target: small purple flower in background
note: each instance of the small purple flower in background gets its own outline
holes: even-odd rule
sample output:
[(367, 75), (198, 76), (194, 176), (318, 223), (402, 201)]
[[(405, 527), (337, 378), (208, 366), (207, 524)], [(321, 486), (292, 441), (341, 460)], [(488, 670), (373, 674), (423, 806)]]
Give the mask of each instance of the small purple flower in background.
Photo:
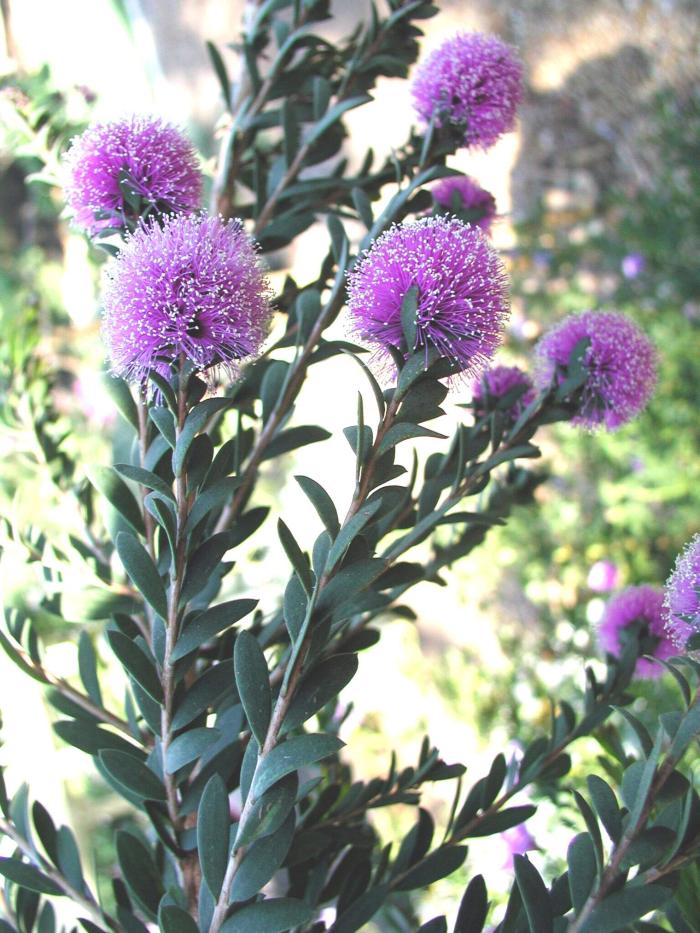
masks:
[(644, 408), (653, 392), (657, 377), (657, 358), (655, 348), (637, 325), (620, 312), (590, 311), (570, 315), (552, 329), (540, 340), (536, 351), (538, 359), (537, 380), (541, 387), (548, 385), (557, 371), (568, 366), (573, 349), (584, 339), (591, 341), (582, 360), (588, 371), (588, 377), (582, 388), (579, 412), (571, 422), (592, 429), (603, 425), (612, 431), (629, 421)]
[(700, 633), (700, 535), (696, 535), (677, 558), (674, 570), (667, 581), (665, 591), (666, 631), (679, 651), (684, 651), (688, 640), (691, 636)]
[(104, 328), (113, 373), (140, 382), (152, 368), (166, 375), (172, 363), (183, 356), (201, 370), (221, 363), (232, 375), (239, 360), (257, 353), (267, 334), (270, 320), (269, 286), (259, 264), (254, 245), (239, 222), (184, 213), (141, 225), (128, 239), (115, 260), (107, 268), (103, 292)]
[(154, 210), (162, 213), (191, 211), (199, 208), (202, 182), (195, 152), (191, 144), (177, 128), (151, 116), (133, 116), (126, 119), (92, 125), (81, 136), (74, 138), (65, 156), (68, 171), (66, 198), (77, 225), (93, 235), (106, 228), (124, 228), (128, 219), (138, 219), (124, 194), (126, 188)]
[(624, 277), (628, 279), (634, 279), (644, 272), (646, 265), (646, 260), (644, 255), (638, 252), (634, 252), (627, 255), (622, 259), (621, 266), (621, 270)]
[(492, 222), (496, 215), (496, 201), (492, 194), (483, 188), (473, 179), (467, 175), (445, 177), (433, 187), (431, 192), (436, 205), (454, 214), (458, 214), (463, 221), (477, 225), (487, 234), (490, 230)]
[(427, 124), (434, 117), (438, 128), (450, 123), (464, 134), (464, 146), (488, 149), (504, 134), (514, 129), (517, 109), (523, 95), (523, 68), (514, 48), (505, 43), (497, 37), (478, 33), (460, 33), (445, 42), (431, 54), (419, 68), (412, 89), (416, 111)]
[(618, 568), (613, 562), (606, 560), (602, 560), (595, 562), (591, 567), (587, 579), (588, 588), (595, 592), (607, 592), (613, 590), (617, 586), (618, 578)]
[(522, 412), (535, 398), (535, 394), (531, 378), (517, 366), (505, 366), (501, 365), (487, 369), (473, 387), (473, 398), (475, 413), (479, 417), (495, 406), (486, 407), (484, 403), (486, 388), (490, 397), (495, 400), (502, 398), (517, 388), (521, 388), (525, 390), (505, 412), (507, 416), (511, 421), (515, 422)]
[(475, 376), (492, 357), (500, 343), (509, 310), (507, 276), (501, 260), (481, 230), (453, 218), (435, 216), (393, 226), (378, 238), (363, 255), (348, 278), (348, 308), (354, 331), (359, 338), (376, 347), (381, 355), (388, 357), (387, 346), (400, 347), (404, 339), (401, 317), (403, 299), (412, 287), (417, 287), (416, 339), (409, 351), (434, 348), (443, 357), (452, 361), (468, 376)]
[(536, 841), (524, 824), (521, 824), (500, 834), (500, 838), (505, 845), (507, 852), (503, 865), (503, 870), (512, 870), (514, 865), (514, 855), (523, 855), (528, 851), (534, 850), (538, 848)]
[[(637, 626), (641, 652), (663, 660), (674, 655), (675, 650), (671, 640), (665, 630), (664, 599), (663, 591), (647, 585), (628, 587), (609, 601), (598, 629), (598, 640), (602, 650), (618, 658), (623, 652), (623, 631), (630, 626)], [(656, 678), (663, 672), (663, 667), (648, 659), (640, 657), (635, 668), (635, 676), (639, 678)]]

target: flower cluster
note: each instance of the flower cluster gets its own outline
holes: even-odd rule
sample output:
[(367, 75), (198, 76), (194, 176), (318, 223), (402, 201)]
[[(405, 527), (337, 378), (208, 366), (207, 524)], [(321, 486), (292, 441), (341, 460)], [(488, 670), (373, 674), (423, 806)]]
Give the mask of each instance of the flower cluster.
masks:
[(386, 355), (388, 346), (401, 347), (404, 342), (401, 314), (403, 301), (411, 288), (417, 287), (416, 333), (414, 346), (403, 348), (409, 352), (422, 348), (427, 352), (431, 348), (457, 365), (460, 371), (470, 376), (476, 375), (492, 357), (501, 341), (503, 328), (509, 312), (507, 277), (502, 262), (481, 231), (454, 218), (439, 216), (395, 225), (376, 240), (349, 275), (349, 312), (355, 334)]
[(496, 215), (496, 203), (492, 194), (483, 188), (473, 179), (466, 175), (445, 177), (432, 188), (432, 194), (435, 204), (447, 211), (457, 215), (464, 221), (478, 225), (487, 234), (490, 230), (492, 222)]
[(150, 116), (134, 116), (118, 121), (96, 124), (74, 139), (65, 157), (67, 168), (66, 197), (76, 224), (93, 236), (106, 228), (125, 228), (128, 220), (136, 220), (140, 214), (129, 202), (133, 199), (143, 202), (146, 207), (162, 213), (192, 211), (199, 207), (201, 192), (201, 177), (194, 148), (183, 134), (175, 127)]
[(666, 584), (666, 592), (665, 605), (667, 613), (666, 625), (667, 633), (679, 651), (685, 650), (689, 638), (694, 635), (700, 633), (700, 535), (696, 535), (677, 558), (674, 570)]
[(656, 353), (653, 346), (637, 325), (621, 313), (589, 311), (568, 316), (544, 336), (537, 347), (538, 366), (537, 373), (539, 385), (543, 387), (549, 384), (554, 376), (563, 381), (574, 350), (581, 341), (589, 341), (582, 361), (589, 375), (581, 390), (579, 411), (571, 422), (593, 429), (603, 425), (609, 430), (614, 430), (629, 421), (645, 407), (655, 387), (657, 375)]
[(517, 109), (522, 99), (523, 87), (523, 69), (514, 49), (495, 36), (473, 33), (460, 33), (445, 42), (430, 55), (420, 67), (413, 84), (413, 93), (416, 110), (421, 118), (428, 124), (433, 118), (437, 126), (451, 125), (462, 135), (464, 146), (488, 149), (504, 134), (514, 128)]
[(108, 267), (103, 293), (104, 331), (114, 374), (141, 381), (151, 369), (167, 373), (172, 363), (184, 357), (201, 370), (219, 364), (234, 372), (237, 361), (256, 353), (267, 334), (270, 316), (269, 287), (259, 265), (255, 249), (239, 221), (224, 222), (221, 218), (182, 214), (141, 225), (127, 240), (117, 259)]
[[(673, 644), (665, 630), (664, 595), (662, 591), (647, 585), (629, 587), (609, 601), (598, 630), (598, 640), (602, 649), (615, 657), (620, 657), (624, 650), (624, 633), (632, 627), (636, 629), (641, 653), (663, 660), (671, 657), (675, 653)], [(639, 657), (635, 669), (635, 676), (639, 678), (656, 678), (663, 672), (662, 666), (647, 658)]]
[(473, 386), (473, 402), (475, 412), (478, 418), (487, 412), (486, 395), (495, 400), (501, 399), (518, 389), (522, 390), (520, 394), (504, 413), (509, 420), (515, 422), (522, 412), (535, 398), (535, 394), (531, 379), (523, 370), (516, 366), (505, 366), (501, 365), (489, 368)]

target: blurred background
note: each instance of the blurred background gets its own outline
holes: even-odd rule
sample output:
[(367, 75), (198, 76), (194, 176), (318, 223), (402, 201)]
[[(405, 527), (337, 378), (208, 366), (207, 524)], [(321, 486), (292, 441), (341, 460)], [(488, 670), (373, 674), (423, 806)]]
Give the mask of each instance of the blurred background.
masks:
[[(486, 154), (461, 154), (452, 162), (495, 194), (500, 216), (493, 233), (512, 274), (513, 315), (502, 359), (528, 366), (533, 344), (548, 325), (570, 311), (615, 307), (634, 317), (656, 342), (660, 356), (659, 388), (647, 412), (616, 435), (588, 434), (561, 425), (542, 437), (548, 481), (538, 488), (536, 505), (521, 509), (471, 557), (446, 574), (447, 588), (424, 583), (409, 594), (418, 621), (387, 621), (380, 645), (361, 656), (360, 673), (342, 698), (349, 710), (342, 732), (359, 778), (384, 773), (393, 746), (404, 765), (413, 762), (426, 732), (447, 761), (474, 761), (473, 780), (504, 747), (513, 753), (549, 719), (548, 696), (578, 697), (585, 661), (598, 655), (595, 630), (608, 597), (627, 584), (663, 584), (679, 549), (700, 527), (700, 263), (700, 8), (694, 0), (454, 0), (441, 0), (441, 14), (426, 22), (423, 56), (458, 29), (494, 32), (521, 49), (528, 84), (518, 129)], [(4, 604), (33, 607), (45, 582), (31, 557), (32, 543), (44, 534), (60, 548), (82, 534), (79, 504), (88, 464), (107, 462), (121, 438), (104, 385), (98, 302), (101, 255), (63, 219), (58, 153), (89, 121), (143, 111), (155, 113), (188, 128), (211, 175), (222, 105), (204, 41), (216, 42), (233, 72), (243, 3), (218, 0), (0, 0), (0, 537)], [(4, 658), (0, 658), (3, 756), (15, 781), (29, 777), (35, 794), (60, 818), (70, 817), (106, 868), (111, 862), (110, 827), (127, 818), (78, 751), (57, 746), (41, 696)], [(354, 419), (356, 372), (334, 361), (332, 373), (315, 372), (298, 405), (299, 422), (317, 418), (335, 437), (266, 474), (259, 497), (282, 507), (300, 533), (312, 514), (286, 480), (299, 471), (327, 481), (341, 503), (349, 497), (353, 464), (340, 429)], [(382, 80), (372, 103), (349, 116), (359, 156), (370, 137), (381, 155), (403, 139), (414, 116), (406, 82)], [(578, 817), (572, 810), (556, 820), (546, 798), (528, 825), (535, 863), (549, 875), (560, 869)], [(287, 570), (271, 532), (254, 538), (245, 580), (236, 585), (272, 603)], [(43, 608), (39, 624), (50, 645), (47, 666), (68, 678), (76, 672), (75, 643), (80, 626)], [(278, 286), (289, 269), (301, 283), (316, 266), (325, 235), (322, 228), (308, 231), (293, 249), (268, 257)], [(472, 852), (494, 893), (506, 891), (512, 839), (476, 840)], [(426, 920), (439, 910), (453, 914), (470, 870), (433, 887), (418, 913)], [(337, 1), (327, 36), (348, 33), (367, 5)], [(85, 618), (85, 580), (78, 572), (72, 588), (62, 581), (63, 609)], [(638, 688), (636, 712), (652, 711), (669, 685), (656, 682)], [(378, 826), (390, 838), (399, 838), (407, 826), (400, 807), (378, 815)], [(381, 931), (412, 929), (399, 907), (378, 921)], [(599, 746), (592, 740), (575, 749), (573, 783), (581, 756), (593, 761)], [(443, 820), (450, 803), (438, 796), (427, 804)]]

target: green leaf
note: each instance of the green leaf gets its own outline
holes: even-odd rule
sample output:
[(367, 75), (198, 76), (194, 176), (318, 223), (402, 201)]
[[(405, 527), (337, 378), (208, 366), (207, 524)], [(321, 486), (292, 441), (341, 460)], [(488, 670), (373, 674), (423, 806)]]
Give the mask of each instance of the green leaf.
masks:
[(90, 482), (109, 502), (124, 519), (129, 523), (136, 533), (143, 534), (145, 530), (142, 515), (136, 500), (130, 490), (113, 469), (100, 466), (93, 466), (87, 471)]
[(266, 369), (261, 383), (260, 396), (262, 403), (262, 415), (263, 423), (267, 422), (280, 397), (288, 375), (290, 364), (275, 359)]
[(216, 741), (222, 736), (218, 728), (200, 727), (190, 730), (176, 737), (169, 746), (166, 756), (166, 773), (173, 774), (178, 770), (198, 758)]
[(176, 477), (180, 476), (184, 467), (191, 444), (195, 437), (213, 415), (232, 406), (233, 400), (227, 397), (209, 398), (196, 405), (187, 417), (180, 433), (177, 438), (172, 458), (172, 466), (173, 472)]
[(78, 649), (78, 658), (80, 678), (89, 696), (98, 706), (102, 706), (103, 702), (97, 672), (97, 659), (95, 651), (89, 636), (85, 630), (80, 633)]
[(598, 875), (602, 875), (604, 860), (604, 852), (600, 830), (594, 812), (585, 800), (576, 790), (572, 791), (577, 805), (586, 825), (589, 835), (594, 846)]
[(134, 536), (121, 531), (116, 538), (116, 546), (119, 556), (128, 576), (147, 601), (162, 618), (166, 618), (168, 610), (166, 594), (159, 574), (150, 556), (141, 543)]
[(479, 874), (472, 879), (466, 889), (460, 905), (454, 928), (453, 933), (481, 933), (487, 917), (489, 905), (487, 891), (483, 876)]
[(663, 730), (659, 728), (653, 748), (641, 772), (633, 805), (631, 806), (627, 825), (631, 827), (637, 823), (643, 811), (654, 777), (664, 738)]
[(338, 654), (317, 665), (304, 679), (298, 688), (284, 720), (283, 731), (289, 731), (304, 723), (335, 697), (350, 681), (357, 671), (358, 663), (356, 654)]
[(446, 436), (424, 426), (402, 422), (392, 426), (383, 438), (379, 446), (378, 453), (380, 456), (403, 441), (420, 437), (430, 437), (434, 438), (445, 439)]
[(133, 754), (136, 758), (143, 757), (142, 752), (135, 746), (130, 745), (126, 740), (114, 732), (100, 728), (95, 724), (85, 721), (61, 720), (53, 724), (53, 728), (57, 735), (65, 742), (91, 755), (96, 755), (103, 749), (111, 749)]
[(148, 470), (128, 464), (118, 463), (113, 466), (119, 474), (130, 480), (134, 481), (147, 488), (158, 492), (175, 502), (175, 497), (169, 485), (160, 477), (156, 474)]
[(79, 849), (75, 837), (69, 828), (65, 825), (59, 827), (56, 838), (58, 865), (62, 873), (75, 890), (82, 891), (85, 885), (82, 869)]
[(281, 112), (285, 161), (288, 167), (292, 164), (299, 148), (299, 124), (294, 105), (288, 97), (285, 97), (282, 103)]
[(700, 731), (700, 702), (696, 701), (685, 714), (674, 736), (669, 755), (673, 759), (680, 759), (691, 741)]
[(580, 911), (591, 893), (597, 876), (597, 864), (594, 846), (591, 838), (588, 833), (582, 833), (574, 837), (567, 851), (568, 871), (568, 880), (572, 903), (576, 914)]
[(213, 42), (206, 40), (205, 44), (214, 70), (218, 79), (225, 104), (227, 109), (231, 110), (231, 82), (223, 59), (218, 49)]
[(590, 775), (587, 779), (588, 789), (595, 809), (612, 842), (617, 843), (622, 835), (622, 820), (617, 800), (613, 791), (603, 779), (596, 775)]
[(269, 898), (260, 902), (247, 905), (227, 919), (221, 927), (221, 933), (283, 933), (293, 928), (307, 923), (313, 915), (314, 911), (310, 906), (301, 901), (289, 898)]
[(653, 910), (660, 908), (670, 900), (673, 895), (673, 891), (658, 884), (648, 884), (643, 886), (629, 886), (609, 896), (593, 910), (581, 928), (581, 933), (614, 933)]
[(308, 596), (310, 596), (313, 589), (313, 581), (310, 568), (307, 560), (292, 533), (284, 521), (280, 517), (277, 528), (279, 537), (288, 558)]
[(233, 625), (255, 609), (259, 600), (251, 599), (241, 599), (226, 602), (210, 608), (199, 615), (186, 625), (176, 643), (171, 656), (173, 661), (177, 661), (198, 648), (202, 644), (212, 639)]
[(197, 823), (197, 840), (198, 854), (203, 876), (213, 897), (217, 899), (221, 890), (229, 857), (229, 829), (230, 819), (228, 795), (225, 784), (218, 774), (214, 774), (208, 781), (202, 794), (198, 810)]
[(138, 434), (139, 428), (139, 420), (137, 407), (127, 383), (122, 379), (118, 377), (108, 375), (104, 378), (103, 383), (121, 415), (135, 430)]
[[(418, 287), (414, 285), (409, 288), (402, 301), (401, 310), (401, 322), (403, 334), (407, 349), (411, 352), (416, 349), (417, 340), (418, 306), (418, 297), (419, 291)], [(367, 226), (372, 227), (370, 222)]]
[(332, 538), (336, 536), (339, 530), (340, 526), (336, 509), (330, 496), (318, 482), (308, 477), (298, 474), (295, 479), (313, 506)]
[(303, 446), (325, 440), (331, 437), (330, 433), (318, 426), (312, 425), (304, 425), (290, 428), (279, 433), (267, 446), (261, 458), (262, 462)]
[(177, 704), (172, 724), (173, 730), (178, 730), (184, 727), (209, 707), (215, 705), (234, 689), (233, 661), (229, 660), (219, 663), (205, 671)]
[(245, 630), (237, 636), (234, 647), (234, 667), (237, 689), (252, 732), (261, 747), (264, 745), (271, 714), (271, 692), (269, 682), (269, 672), (263, 652), (256, 638)]
[(196, 549), (189, 559), (180, 597), (180, 605), (184, 606), (205, 588), (211, 581), (212, 574), (218, 569), (224, 555), (231, 546), (231, 538), (229, 532), (222, 532), (211, 536)]
[(339, 751), (346, 744), (335, 736), (324, 734), (307, 734), (290, 738), (273, 748), (259, 764), (254, 780), (252, 791), (258, 797), (283, 777), (288, 774), (332, 755)]
[(21, 887), (42, 894), (61, 896), (66, 894), (61, 888), (37, 869), (32, 866), (13, 858), (7, 857), (0, 857), (0, 874)]
[(365, 191), (359, 187), (353, 187), (351, 191), (351, 197), (359, 218), (368, 230), (372, 228), (374, 220), (371, 202)]
[[(506, 809), (479, 819), (476, 825), (466, 834), (466, 838), (492, 835), (502, 832), (527, 820), (536, 812), (536, 807), (532, 805), (523, 805)], [(460, 837), (464, 834), (460, 833)]]
[(445, 845), (435, 850), (407, 871), (393, 886), (395, 890), (406, 891), (427, 886), (457, 870), (463, 863), (466, 857), (468, 848), (464, 846)]
[(328, 107), (332, 93), (332, 87), (329, 81), (321, 75), (315, 75), (312, 80), (313, 96), (313, 114), (314, 120), (319, 120), (324, 114)]
[(214, 510), (222, 509), (233, 497), (236, 490), (241, 484), (240, 478), (227, 477), (210, 486), (205, 490), (197, 495), (185, 525), (185, 535), (189, 534)]
[(290, 578), (284, 592), (284, 615), (285, 623), (292, 641), (296, 640), (300, 632), (305, 619), (308, 605), (308, 599), (303, 587), (297, 575), (293, 574)]
[(144, 764), (130, 755), (118, 750), (104, 750), (99, 752), (99, 758), (106, 770), (116, 783), (142, 798), (152, 800), (165, 800), (165, 789), (157, 776)]
[(199, 928), (197, 924), (188, 912), (174, 905), (162, 903), (160, 907), (158, 916), (159, 926), (163, 933), (200, 933)]
[(139, 645), (121, 632), (115, 631), (107, 631), (107, 637), (112, 650), (129, 675), (157, 702), (161, 702), (163, 698), (162, 686), (152, 659), (148, 657)]
[[(170, 447), (174, 449), (176, 442), (176, 436), (175, 423), (172, 412), (167, 408), (158, 406), (149, 408), (149, 416), (156, 426), (159, 432)], [(149, 466), (145, 462), (143, 466)]]
[[(263, 794), (256, 799), (244, 826), (239, 826), (235, 841), (235, 851), (255, 839), (261, 838), (277, 831), (294, 807), (299, 789), (297, 773), (290, 773)], [(241, 771), (241, 790), (245, 797), (249, 791), (248, 783), (252, 776), (258, 749), (257, 744), (253, 738), (252, 743), (253, 754), (249, 754), (247, 748)], [(248, 774), (244, 774), (244, 770), (248, 770)]]
[(116, 852), (122, 875), (131, 893), (138, 902), (141, 908), (152, 921), (156, 919), (160, 900), (164, 892), (161, 879), (150, 852), (138, 837), (129, 832), (121, 830), (116, 833)]
[(244, 856), (234, 880), (231, 892), (231, 900), (242, 901), (249, 899), (259, 892), (279, 868), (286, 857), (294, 835), (295, 821), (294, 813), (290, 812), (280, 827), (273, 833), (257, 840), (249, 847)]
[(640, 833), (630, 844), (620, 864), (621, 869), (628, 869), (635, 865), (640, 864), (644, 867), (648, 867), (660, 861), (669, 851), (675, 840), (675, 832), (670, 828), (663, 826), (653, 826)]
[(330, 573), (340, 561), (355, 538), (381, 507), (381, 499), (377, 499), (361, 507), (356, 513), (340, 530), (330, 550), (326, 567), (326, 574)]
[(551, 905), (548, 891), (537, 870), (526, 856), (515, 854), (514, 859), (514, 866), (516, 879), (526, 912), (531, 933), (553, 933), (553, 921)]
[(380, 908), (387, 898), (390, 890), (388, 885), (382, 884), (366, 891), (346, 909), (342, 913), (327, 933), (355, 933), (363, 928), (365, 924), (369, 921)]

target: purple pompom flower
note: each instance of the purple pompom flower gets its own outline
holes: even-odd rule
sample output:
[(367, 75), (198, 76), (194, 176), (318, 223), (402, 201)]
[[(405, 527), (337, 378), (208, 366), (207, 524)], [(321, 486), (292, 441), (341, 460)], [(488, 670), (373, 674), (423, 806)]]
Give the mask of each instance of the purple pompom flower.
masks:
[(138, 212), (128, 202), (124, 189), (134, 193), (144, 204), (161, 213), (193, 211), (199, 207), (202, 183), (195, 152), (191, 144), (177, 128), (151, 116), (133, 116), (119, 121), (96, 124), (88, 128), (81, 136), (74, 138), (65, 156), (68, 173), (66, 196), (76, 224), (93, 236), (104, 228), (124, 228), (129, 220), (138, 220)]
[(628, 422), (645, 407), (655, 387), (657, 375), (657, 364), (655, 348), (637, 325), (619, 312), (588, 311), (568, 316), (541, 339), (536, 350), (538, 359), (537, 378), (540, 386), (547, 386), (556, 372), (561, 383), (575, 346), (585, 339), (590, 341), (582, 360), (588, 371), (588, 377), (580, 390), (581, 396), (579, 411), (571, 422), (593, 429), (602, 425), (611, 431)]
[(184, 356), (200, 371), (221, 363), (230, 373), (235, 373), (237, 361), (257, 353), (268, 332), (270, 318), (269, 285), (261, 269), (254, 246), (239, 221), (181, 213), (142, 225), (128, 237), (124, 246), (107, 269), (103, 291), (104, 331), (113, 373), (141, 382), (152, 368), (166, 375), (173, 362)]
[(445, 42), (430, 55), (420, 67), (413, 84), (413, 93), (416, 110), (427, 125), (434, 116), (438, 128), (451, 123), (463, 137), (463, 145), (488, 150), (503, 134), (514, 129), (517, 109), (523, 94), (523, 69), (515, 50), (497, 37), (478, 33), (460, 33)]
[[(675, 652), (672, 642), (665, 630), (664, 599), (663, 591), (647, 585), (642, 585), (627, 588), (609, 601), (598, 629), (598, 639), (601, 649), (615, 657), (620, 657), (624, 650), (623, 631), (630, 626), (638, 626), (638, 635), (641, 652), (663, 660), (672, 656)], [(635, 669), (635, 676), (639, 678), (656, 678), (664, 671), (662, 666), (644, 657), (639, 657)]]
[(700, 533), (690, 541), (683, 552), (677, 557), (674, 570), (668, 580), (665, 587), (666, 631), (679, 651), (684, 651), (689, 637), (700, 633)]
[(402, 304), (410, 288), (417, 287), (416, 335), (414, 344), (408, 351), (436, 349), (439, 355), (451, 361), (468, 376), (475, 376), (496, 352), (509, 311), (507, 276), (502, 262), (481, 231), (454, 218), (435, 216), (393, 226), (378, 238), (364, 254), (349, 276), (349, 310), (355, 334), (387, 356), (387, 346), (400, 347), (404, 340), (401, 317)]
[(503, 398), (516, 389), (521, 389), (522, 393), (504, 413), (511, 421), (516, 422), (522, 412), (536, 397), (530, 377), (517, 366), (507, 366), (499, 365), (486, 370), (473, 387), (473, 402), (476, 415), (480, 417), (494, 406), (486, 407), (485, 402), (486, 389), (491, 398), (495, 400)]
[(483, 188), (473, 179), (465, 175), (460, 176), (450, 176), (443, 179), (434, 186), (431, 193), (436, 204), (440, 207), (454, 214), (458, 214), (464, 221), (475, 224), (488, 233), (496, 213), (496, 203), (492, 194)]

